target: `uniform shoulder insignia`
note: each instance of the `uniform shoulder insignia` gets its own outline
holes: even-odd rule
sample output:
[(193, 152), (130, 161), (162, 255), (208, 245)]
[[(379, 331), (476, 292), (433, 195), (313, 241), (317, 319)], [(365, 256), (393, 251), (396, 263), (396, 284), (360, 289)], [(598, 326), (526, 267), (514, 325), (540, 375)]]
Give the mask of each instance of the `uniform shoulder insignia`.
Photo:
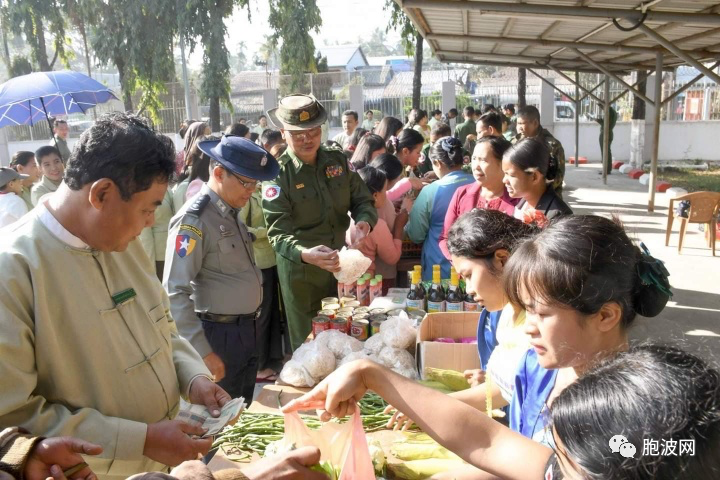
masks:
[(186, 212), (195, 216), (199, 216), (210, 201), (211, 199), (210, 195), (204, 194), (197, 198), (193, 204), (188, 208)]

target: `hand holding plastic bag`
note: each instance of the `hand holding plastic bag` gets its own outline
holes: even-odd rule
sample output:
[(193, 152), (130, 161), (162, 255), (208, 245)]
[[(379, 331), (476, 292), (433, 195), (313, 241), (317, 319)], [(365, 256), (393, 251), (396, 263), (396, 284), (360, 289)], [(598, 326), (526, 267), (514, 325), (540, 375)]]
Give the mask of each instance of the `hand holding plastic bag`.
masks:
[(354, 283), (359, 277), (363, 275), (372, 262), (369, 258), (365, 257), (359, 250), (353, 249), (348, 249), (344, 248), (338, 252), (340, 270), (334, 273), (335, 278), (341, 283)]
[(327, 423), (317, 430), (309, 430), (298, 414), (294, 412), (285, 414), (285, 432), (284, 441), (288, 444), (293, 444), (297, 447), (312, 446), (318, 447), (321, 453), (320, 462), (327, 462), (341, 470), (337, 480), (375, 480), (374, 470), (360, 416), (359, 408), (356, 408), (351, 420), (345, 424), (333, 423)]

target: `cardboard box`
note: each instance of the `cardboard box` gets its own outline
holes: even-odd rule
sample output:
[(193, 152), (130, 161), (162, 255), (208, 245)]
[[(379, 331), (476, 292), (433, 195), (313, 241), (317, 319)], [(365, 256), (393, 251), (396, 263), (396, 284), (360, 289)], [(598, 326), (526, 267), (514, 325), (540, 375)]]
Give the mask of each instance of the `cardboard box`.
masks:
[(461, 372), (468, 369), (479, 369), (481, 366), (476, 344), (446, 343), (431, 341), (437, 338), (444, 337), (457, 340), (468, 337), (476, 337), (479, 317), (479, 312), (463, 312), (461, 313), (431, 313), (423, 321), (418, 329), (417, 342), (417, 363), (420, 374), (424, 379), (424, 371), (425, 367), (453, 370)]

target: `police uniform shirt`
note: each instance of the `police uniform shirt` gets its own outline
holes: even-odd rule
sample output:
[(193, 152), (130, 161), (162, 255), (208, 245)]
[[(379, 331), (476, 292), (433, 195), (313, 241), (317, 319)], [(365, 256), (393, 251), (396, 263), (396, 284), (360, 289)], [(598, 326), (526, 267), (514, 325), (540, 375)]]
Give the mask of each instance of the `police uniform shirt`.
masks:
[(229, 315), (252, 314), (259, 308), (262, 298), (262, 273), (255, 263), (251, 237), (244, 224), (236, 220), (237, 210), (232, 208), (207, 186), (203, 185), (201, 191), (186, 203), (171, 220), (169, 233), (163, 284), (169, 295), (172, 315), (182, 336), (188, 339), (203, 358), (213, 352), (203, 332), (202, 325), (195, 312)]

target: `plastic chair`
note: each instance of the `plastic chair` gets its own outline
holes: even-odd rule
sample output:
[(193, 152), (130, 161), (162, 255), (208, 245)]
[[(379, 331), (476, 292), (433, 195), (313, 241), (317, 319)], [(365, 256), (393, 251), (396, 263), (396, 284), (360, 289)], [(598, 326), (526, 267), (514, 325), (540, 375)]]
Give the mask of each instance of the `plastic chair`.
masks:
[(674, 202), (686, 200), (690, 202), (690, 207), (687, 218), (682, 217), (678, 217), (681, 222), (679, 236), (678, 252), (680, 253), (682, 248), (685, 234), (688, 223), (699, 223), (706, 224), (706, 238), (708, 242), (708, 247), (712, 248), (712, 255), (715, 256), (716, 228), (718, 214), (720, 211), (720, 193), (703, 191), (683, 195), (670, 199), (665, 245), (668, 246), (674, 219)]

